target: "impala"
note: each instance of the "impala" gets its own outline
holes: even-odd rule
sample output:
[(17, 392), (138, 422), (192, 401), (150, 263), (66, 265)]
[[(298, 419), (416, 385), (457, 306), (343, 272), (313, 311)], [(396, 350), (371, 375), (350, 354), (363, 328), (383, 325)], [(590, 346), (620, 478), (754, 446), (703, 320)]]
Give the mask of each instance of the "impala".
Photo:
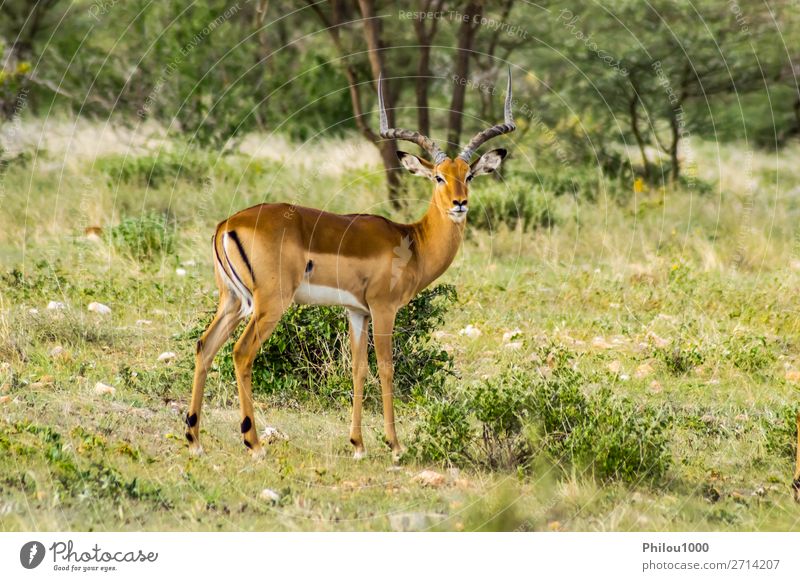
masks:
[(472, 178), (495, 171), (508, 153), (503, 148), (489, 151), (470, 164), (474, 152), (489, 139), (513, 131), (511, 75), (509, 71), (503, 122), (476, 134), (454, 160), (447, 157), (430, 138), (412, 130), (389, 128), (383, 98), (382, 77), (378, 84), (381, 137), (414, 142), (430, 155), (432, 162), (402, 151), (396, 152), (402, 165), (414, 175), (425, 177), (434, 183), (432, 199), (424, 216), (413, 224), (396, 223), (380, 216), (360, 214), (339, 215), (284, 203), (258, 205), (235, 214), (218, 225), (212, 239), (216, 283), (219, 289), (219, 304), (215, 316), (197, 344), (196, 361), (191, 402), (186, 418), (190, 452), (200, 454), (199, 425), (205, 381), (213, 358), (241, 320), (251, 316), (234, 348), (233, 355), (241, 409), (241, 430), (245, 444), (256, 457), (263, 453), (254, 422), (252, 391), (252, 365), (258, 351), (291, 303), (344, 306), (348, 314), (353, 378), (353, 402), (350, 438), (356, 459), (365, 455), (361, 424), (364, 383), (368, 368), (368, 325), (371, 318), (381, 386), (385, 435), (396, 460), (402, 451), (396, 434), (393, 406), (392, 338), (396, 312), (449, 268), (461, 244), (468, 208), (468, 190)]

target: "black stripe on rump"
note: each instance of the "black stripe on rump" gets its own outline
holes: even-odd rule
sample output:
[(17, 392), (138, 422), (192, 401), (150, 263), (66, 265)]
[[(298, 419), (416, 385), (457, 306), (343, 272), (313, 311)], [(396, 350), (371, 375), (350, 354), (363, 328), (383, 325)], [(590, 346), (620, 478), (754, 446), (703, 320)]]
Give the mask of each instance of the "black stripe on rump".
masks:
[(251, 280), (255, 283), (254, 271), (248, 257), (245, 252), (242, 244), (240, 240), (236, 231), (232, 230), (227, 233), (233, 241), (234, 241), (241, 256), (246, 265), (251, 277)]

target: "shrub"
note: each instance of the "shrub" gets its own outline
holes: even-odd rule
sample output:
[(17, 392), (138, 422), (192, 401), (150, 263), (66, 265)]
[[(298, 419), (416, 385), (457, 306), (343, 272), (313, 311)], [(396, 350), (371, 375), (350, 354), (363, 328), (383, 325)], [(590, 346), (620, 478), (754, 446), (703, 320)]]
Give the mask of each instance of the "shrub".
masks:
[(146, 214), (137, 218), (125, 218), (116, 226), (109, 230), (108, 237), (113, 247), (119, 252), (137, 261), (150, 261), (162, 255), (173, 253), (175, 245), (175, 237), (174, 228), (170, 225), (165, 217), (157, 214)]
[(467, 461), (493, 468), (528, 469), (537, 453), (543, 453), (558, 465), (585, 467), (601, 480), (630, 482), (658, 480), (665, 474), (672, 462), (667, 434), (672, 415), (660, 409), (638, 405), (625, 398), (616, 397), (606, 388), (587, 395), (581, 388), (592, 380), (575, 369), (564, 353), (550, 350), (548, 356), (551, 367), (546, 376), (524, 372), (509, 373), (494, 381), (485, 382), (469, 395), (459, 394), (446, 401), (420, 402), (422, 421), (417, 425), (409, 452), (422, 461), (449, 462)]
[(503, 384), (496, 382), (487, 382), (478, 388), (471, 396), (468, 404), (480, 426), (480, 434), (478, 444), (482, 460), (491, 468), (513, 468), (526, 466), (532, 455), (530, 441), (525, 431), (532, 407), (531, 393), (525, 390), (524, 385), (516, 382), (511, 377), (511, 382)]
[(111, 186), (121, 183), (134, 185), (142, 187), (157, 188), (165, 184), (169, 185), (180, 179), (196, 184), (202, 184), (207, 178), (208, 161), (200, 156), (190, 153), (182, 153), (165, 151), (155, 155), (127, 156), (115, 155), (102, 158), (97, 161), (97, 169), (106, 175)]
[(685, 375), (697, 366), (702, 364), (705, 360), (705, 356), (698, 345), (688, 342), (682, 344), (676, 341), (673, 346), (655, 348), (653, 353), (654, 357), (661, 360), (672, 375), (678, 376)]
[(766, 440), (766, 450), (770, 453), (787, 459), (794, 458), (797, 439), (796, 415), (800, 412), (800, 404), (783, 405), (773, 414), (767, 414), (760, 419), (764, 429)]
[[(287, 312), (268, 340), (260, 349), (253, 366), (253, 379), (254, 391), (301, 401), (316, 397), (331, 403), (347, 404), (351, 401), (352, 383), (350, 364), (344, 357), (345, 345), (349, 344), (347, 320), (341, 308), (294, 305)], [(458, 298), (452, 285), (440, 285), (421, 293), (397, 314), (394, 346), (395, 380), (395, 395), (400, 398), (436, 396), (442, 392), (446, 377), (452, 374), (452, 358), (430, 335), (440, 326), (450, 305)], [(219, 354), (219, 368), (224, 381), (235, 381), (233, 361), (233, 341), (229, 341)], [(194, 343), (209, 323), (210, 317), (184, 337)], [(370, 349), (370, 363), (373, 376), (377, 376), (377, 366), (373, 349)]]
[(471, 460), (470, 449), (473, 442), (473, 432), (467, 408), (459, 401), (446, 401), (430, 400), (419, 406), (420, 418), (408, 448), (408, 454), (421, 460), (447, 464), (462, 464)]
[(513, 178), (505, 182), (492, 184), (474, 195), (469, 219), (470, 227), (485, 230), (497, 230), (502, 223), (512, 230), (520, 226), (523, 232), (542, 228), (551, 228), (555, 222), (553, 210), (554, 199), (533, 182), (517, 178)]
[(765, 337), (760, 336), (756, 337), (732, 337), (726, 343), (723, 355), (731, 360), (735, 367), (747, 373), (755, 373), (764, 370), (773, 364), (777, 359), (775, 353), (771, 351)]

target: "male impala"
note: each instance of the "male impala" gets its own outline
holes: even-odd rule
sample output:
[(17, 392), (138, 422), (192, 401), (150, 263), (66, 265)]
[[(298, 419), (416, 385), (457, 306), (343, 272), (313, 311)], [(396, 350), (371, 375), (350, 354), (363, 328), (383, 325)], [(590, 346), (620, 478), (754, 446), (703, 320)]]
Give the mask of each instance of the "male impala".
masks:
[[(411, 130), (389, 128), (379, 79), (380, 134), (383, 138), (406, 140), (418, 145), (431, 156), (433, 163), (398, 150), (399, 161), (410, 173), (428, 178), (435, 183), (431, 203), (422, 219), (412, 224), (399, 224), (379, 216), (359, 214), (339, 215), (288, 204), (263, 204), (241, 211), (219, 224), (213, 237), (215, 276), (220, 298), (216, 315), (198, 342), (191, 403), (186, 419), (190, 451), (200, 454), (199, 423), (205, 380), (214, 356), (243, 318), (252, 316), (234, 347), (234, 363), (240, 401), (244, 444), (256, 455), (262, 455), (254, 420), (251, 381), (253, 361), (262, 343), (267, 339), (290, 304), (343, 305), (348, 312), (354, 392), (350, 441), (355, 449), (354, 458), (365, 456), (361, 425), (363, 389), (367, 368), (368, 321), (371, 317), (381, 385), (385, 434), (395, 459), (402, 451), (394, 428), (392, 338), (396, 312), (449, 268), (461, 244), (467, 213), (469, 183), (474, 177), (493, 172), (506, 156), (506, 149), (492, 150), (470, 164), (473, 154), (486, 140), (513, 131), (511, 79), (510, 69), (504, 110), (505, 122), (478, 133), (454, 160), (446, 156), (431, 139)], [(409, 260), (398, 266), (398, 255)]]

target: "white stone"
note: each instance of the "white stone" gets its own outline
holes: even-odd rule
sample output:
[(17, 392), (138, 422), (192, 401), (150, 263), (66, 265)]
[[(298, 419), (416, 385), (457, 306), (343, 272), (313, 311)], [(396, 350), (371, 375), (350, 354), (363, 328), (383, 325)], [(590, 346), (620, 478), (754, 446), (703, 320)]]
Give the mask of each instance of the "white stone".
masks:
[(180, 277), (186, 276), (187, 272), (186, 269), (182, 268), (178, 268), (175, 270), (175, 274), (178, 276), (182, 276)]
[(482, 333), (478, 328), (471, 324), (468, 324), (465, 328), (459, 331), (459, 335), (466, 336), (470, 338), (476, 338), (480, 337)]
[(97, 302), (91, 302), (88, 306), (88, 310), (96, 313), (102, 315), (106, 315), (111, 314), (111, 308), (104, 304)]
[(158, 357), (158, 361), (166, 362), (176, 358), (177, 354), (173, 352), (169, 351), (161, 353)]
[(50, 301), (47, 306), (48, 311), (49, 310), (62, 310), (66, 309), (66, 305), (62, 302), (58, 301)]
[(112, 386), (105, 384), (101, 382), (97, 382), (95, 385), (95, 392), (99, 395), (114, 395), (116, 390)]
[(260, 496), (261, 500), (270, 501), (276, 503), (280, 501), (281, 496), (275, 491), (271, 489), (266, 488), (261, 491)]

